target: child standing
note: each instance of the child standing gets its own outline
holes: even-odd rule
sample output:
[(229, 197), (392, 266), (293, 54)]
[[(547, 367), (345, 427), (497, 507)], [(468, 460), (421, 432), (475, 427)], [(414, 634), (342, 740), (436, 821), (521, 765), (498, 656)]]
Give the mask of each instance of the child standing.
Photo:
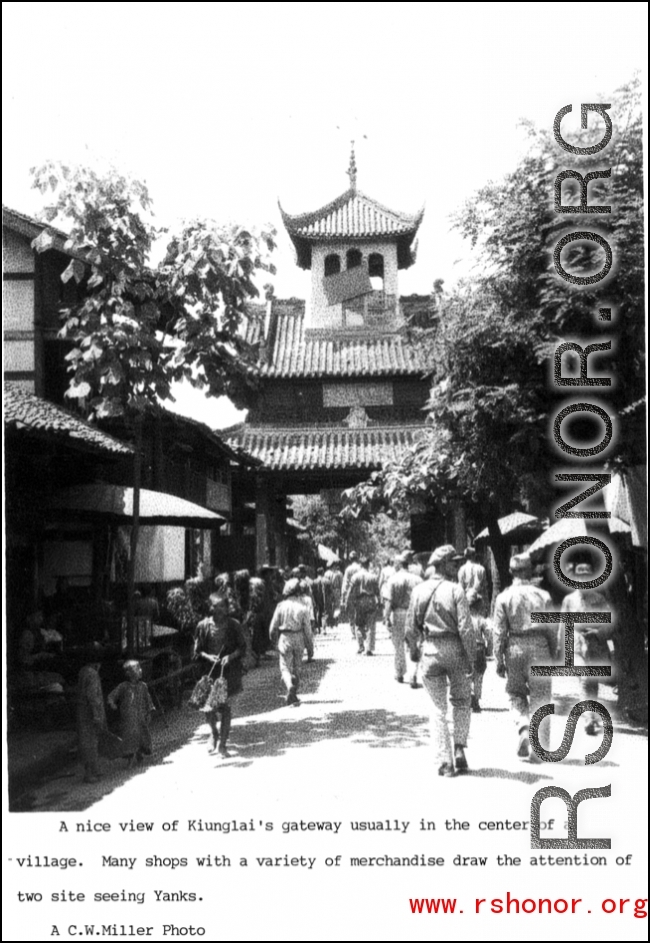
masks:
[(138, 661), (132, 660), (124, 664), (126, 680), (117, 686), (108, 696), (107, 703), (114, 710), (119, 709), (120, 723), (120, 733), (123, 743), (123, 755), (127, 758), (129, 766), (133, 761), (141, 764), (143, 756), (152, 754), (152, 741), (149, 726), (151, 713), (154, 708), (146, 683), (142, 681), (142, 670)]

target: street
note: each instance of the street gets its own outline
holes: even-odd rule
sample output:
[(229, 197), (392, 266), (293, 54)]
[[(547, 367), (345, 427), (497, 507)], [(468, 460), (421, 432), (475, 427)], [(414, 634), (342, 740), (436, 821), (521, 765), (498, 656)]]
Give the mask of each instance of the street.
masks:
[[(19, 837), (12, 844), (24, 856), (75, 857), (84, 870), (67, 872), (67, 884), (59, 869), (12, 866), (12, 881), (47, 894), (85, 891), (96, 903), (84, 910), (52, 903), (42, 934), (77, 913), (85, 934), (205, 935), (209, 939), (327, 940), (336, 939), (545, 939), (529, 912), (500, 921), (498, 908), (507, 897), (552, 899), (561, 908), (580, 907), (571, 917), (571, 939), (637, 939), (644, 927), (629, 915), (602, 916), (601, 897), (607, 909), (644, 894), (646, 731), (616, 722), (612, 749), (597, 766), (585, 767), (583, 758), (601, 742), (579, 729), (569, 756), (562, 763), (533, 765), (516, 757), (517, 736), (507, 709), (504, 684), (489, 661), (481, 713), (473, 715), (467, 754), (470, 773), (452, 778), (439, 778), (428, 731), (428, 695), (394, 680), (391, 642), (380, 626), (376, 657), (358, 656), (346, 625), (331, 634), (316, 636), (316, 661), (304, 665), (300, 707), (286, 707), (275, 654), (244, 677), (245, 691), (235, 703), (229, 760), (207, 752), (208, 730), (200, 715), (185, 709), (156, 718), (153, 728), (155, 754), (147, 764), (126, 770), (124, 760), (104, 761), (104, 777), (98, 784), (84, 784), (76, 761), (30, 791), (29, 812), (12, 816)], [(588, 787), (611, 785), (611, 797), (580, 802), (578, 836), (611, 838), (611, 850), (534, 850), (530, 834), (531, 800), (540, 787), (558, 785), (572, 796)], [(564, 718), (580, 697), (575, 679), (558, 679), (554, 700), (560, 718), (553, 718), (551, 746), (556, 749), (564, 732)], [(545, 798), (541, 812), (541, 838), (566, 835), (566, 807), (560, 797)], [(458, 929), (432, 927), (431, 920), (460, 921)], [(613, 714), (614, 694), (604, 687), (600, 697)], [(439, 911), (412, 910), (432, 903)]]
[[(573, 779), (577, 790), (593, 772), (584, 769), (584, 755), (596, 749), (601, 738), (587, 737), (579, 726), (571, 753), (562, 764), (533, 765), (516, 757), (516, 733), (509, 715), (503, 680), (496, 677), (494, 661), (487, 663), (481, 714), (473, 714), (468, 748), (469, 774), (445, 781), (436, 775), (437, 765), (429, 742), (428, 697), (424, 689), (394, 682), (392, 648), (386, 630), (379, 625), (376, 655), (371, 658), (357, 654), (346, 625), (316, 637), (315, 661), (304, 665), (300, 707), (286, 707), (275, 654), (271, 655), (244, 677), (244, 692), (235, 702), (228, 760), (208, 753), (208, 729), (201, 714), (183, 708), (155, 718), (153, 726), (154, 756), (141, 766), (126, 768), (125, 760), (103, 761), (103, 778), (97, 784), (83, 784), (80, 769), (72, 762), (55, 777), (31, 789), (29, 811), (82, 811), (101, 805), (102, 814), (149, 808), (153, 794), (158, 810), (177, 801), (179, 791), (192, 796), (192, 805), (203, 807), (216, 787), (221, 795), (235, 795), (241, 808), (259, 803), (261, 791), (281, 802), (288, 782), (298, 783), (303, 798), (349, 801), (366, 780), (387, 785), (366, 798), (367, 803), (383, 802), (391, 794), (396, 767), (414, 799), (434, 794), (451, 797), (463, 793), (463, 802), (480, 803), (488, 780), (521, 799), (521, 785), (542, 786)], [(645, 762), (646, 732), (617, 721), (613, 689), (601, 685), (599, 697), (614, 718), (615, 735), (611, 753), (596, 769), (624, 767)], [(553, 719), (552, 747), (557, 748), (564, 731), (564, 717), (581, 697), (577, 679), (554, 679), (554, 700), (558, 716)]]

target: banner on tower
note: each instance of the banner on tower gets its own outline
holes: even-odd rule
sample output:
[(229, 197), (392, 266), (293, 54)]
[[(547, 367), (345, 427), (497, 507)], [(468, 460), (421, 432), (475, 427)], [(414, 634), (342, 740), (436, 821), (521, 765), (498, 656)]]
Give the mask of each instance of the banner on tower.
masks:
[(335, 305), (372, 292), (372, 288), (367, 267), (363, 266), (358, 266), (342, 272), (324, 277), (323, 285), (328, 305)]

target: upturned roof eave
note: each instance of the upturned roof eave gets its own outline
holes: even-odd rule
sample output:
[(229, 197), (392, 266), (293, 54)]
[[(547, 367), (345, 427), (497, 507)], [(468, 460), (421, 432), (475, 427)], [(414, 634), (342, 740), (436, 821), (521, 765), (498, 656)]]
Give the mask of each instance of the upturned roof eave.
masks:
[(369, 239), (377, 235), (383, 235), (392, 238), (416, 233), (422, 220), (425, 209), (424, 204), (416, 214), (408, 214), (391, 209), (358, 189), (351, 187), (338, 197), (316, 210), (301, 214), (293, 215), (286, 212), (278, 199), (278, 206), (285, 226), (290, 236), (296, 236), (312, 242), (330, 238), (335, 239), (340, 239), (341, 235), (328, 236), (323, 234), (306, 234), (298, 231), (301, 227), (311, 225), (323, 217), (337, 210), (353, 198), (360, 198), (370, 204), (375, 210), (388, 216), (404, 227), (401, 231), (393, 233), (360, 235), (350, 234), (349, 238)]

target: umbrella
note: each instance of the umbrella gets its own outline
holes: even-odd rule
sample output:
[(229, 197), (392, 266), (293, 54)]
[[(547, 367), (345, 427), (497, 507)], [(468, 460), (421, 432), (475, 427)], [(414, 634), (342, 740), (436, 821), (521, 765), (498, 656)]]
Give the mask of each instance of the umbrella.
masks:
[[(49, 500), (47, 510), (63, 511), (67, 517), (90, 520), (104, 519), (116, 524), (132, 524), (134, 488), (103, 483), (96, 483), (72, 487), (59, 491)], [(207, 509), (177, 496), (141, 488), (139, 519), (143, 525), (163, 524), (201, 529), (217, 529), (226, 521), (223, 517)]]
[(340, 560), (339, 556), (336, 553), (326, 546), (322, 544), (318, 544), (318, 554), (319, 558), (329, 564), (333, 562), (339, 562)]
[[(503, 517), (498, 520), (500, 530), (502, 537), (509, 537), (512, 543), (517, 543), (519, 537), (524, 538), (540, 531), (543, 526), (539, 519), (532, 515), (517, 511)], [(474, 541), (489, 540), (489, 530), (486, 528), (479, 533)]]
[(299, 524), (293, 517), (287, 517), (286, 522), (287, 526), (292, 528), (297, 531), (302, 532), (307, 532), (307, 528)]
[(587, 532), (586, 526), (584, 520), (566, 518), (558, 521), (542, 533), (528, 549), (527, 552), (530, 556), (554, 545), (558, 544), (570, 538), (584, 536)]

